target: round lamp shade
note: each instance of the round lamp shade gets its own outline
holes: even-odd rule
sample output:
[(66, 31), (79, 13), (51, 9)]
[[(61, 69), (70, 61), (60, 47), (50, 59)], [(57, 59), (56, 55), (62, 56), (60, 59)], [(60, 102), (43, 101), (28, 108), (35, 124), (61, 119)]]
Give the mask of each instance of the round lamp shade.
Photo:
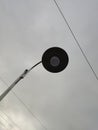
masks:
[(42, 63), (44, 67), (44, 68), (50, 72), (57, 73), (64, 70), (67, 66), (69, 61), (68, 54), (65, 52), (66, 51), (61, 48), (57, 47), (53, 47), (51, 48), (50, 48), (44, 52), (43, 56), (42, 57)]

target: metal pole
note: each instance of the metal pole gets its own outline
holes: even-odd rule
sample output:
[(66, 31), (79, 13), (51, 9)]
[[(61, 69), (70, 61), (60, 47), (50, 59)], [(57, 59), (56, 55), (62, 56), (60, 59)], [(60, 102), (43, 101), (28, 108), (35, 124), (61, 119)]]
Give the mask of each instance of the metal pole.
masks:
[(40, 62), (39, 62), (29, 69), (26, 69), (14, 82), (3, 92), (0, 96), (0, 101), (11, 91), (18, 82), (22, 79), (34, 68), (42, 62), (41, 60)]

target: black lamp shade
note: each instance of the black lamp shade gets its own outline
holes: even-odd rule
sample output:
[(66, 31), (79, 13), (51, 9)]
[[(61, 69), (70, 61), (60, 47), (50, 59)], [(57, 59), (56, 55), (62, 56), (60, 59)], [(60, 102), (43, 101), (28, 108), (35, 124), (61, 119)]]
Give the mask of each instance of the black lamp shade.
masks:
[(53, 47), (51, 48), (50, 48), (44, 52), (43, 56), (42, 57), (42, 63), (44, 67), (44, 68), (50, 72), (57, 73), (64, 70), (67, 66), (69, 61), (68, 54), (65, 52), (66, 51), (61, 48), (57, 47)]

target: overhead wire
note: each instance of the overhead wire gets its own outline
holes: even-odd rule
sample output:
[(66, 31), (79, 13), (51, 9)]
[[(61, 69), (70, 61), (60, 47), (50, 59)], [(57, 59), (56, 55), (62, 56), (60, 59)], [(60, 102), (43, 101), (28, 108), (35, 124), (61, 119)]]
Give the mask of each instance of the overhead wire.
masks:
[[(47, 130), (47, 129), (43, 123), (41, 122), (39, 118), (38, 119), (36, 115), (35, 117), (35, 115), (29, 108), (22, 100), (22, 99), (18, 97), (20, 96), (17, 96), (15, 92), (13, 90), (11, 91), (14, 95), (20, 102), (26, 109), (32, 116), (32, 117), (36, 119), (36, 121), (38, 121), (42, 127), (46, 130)], [(7, 83), (0, 77), (0, 80), (8, 87), (9, 87)], [(38, 64), (40, 64), (42, 62), (40, 61)], [(36, 65), (37, 65), (37, 64), (36, 63)]]
[[(5, 129), (9, 129), (9, 125), (10, 127), (13, 126), (10, 122), (8, 122), (0, 113), (0, 120), (1, 118), (0, 123)], [(17, 127), (15, 126), (14, 124), (15, 128)], [(6, 123), (6, 124), (5, 125), (5, 123)], [(19, 128), (19, 130), (20, 130), (20, 129)]]
[(71, 28), (71, 27), (68, 22), (63, 13), (59, 5), (56, 0), (53, 0), (56, 6), (64, 21), (68, 28), (69, 28), (70, 32), (72, 35), (74, 39), (82, 54), (90, 68), (94, 75), (97, 80), (98, 80), (98, 77), (95, 71), (90, 63), (90, 62), (87, 57), (81, 46), (74, 33)]
[[(12, 127), (16, 128), (17, 130), (20, 130), (20, 128), (16, 127), (16, 126), (9, 122), (3, 116), (0, 115), (0, 124), (1, 124), (1, 127), (0, 128), (2, 127), (5, 128), (6, 130), (9, 130)], [(18, 128), (18, 129), (17, 128)]]
[(46, 128), (44, 124), (43, 126), (43, 124), (37, 116), (35, 116), (35, 115), (29, 108), (19, 97), (19, 95), (18, 97), (14, 91), (13, 93), (17, 98), (24, 106), (28, 111), (30, 114), (31, 112), (32, 117), (34, 117), (40, 124), (45, 130), (47, 130), (47, 128)]
[[(0, 110), (3, 115), (6, 116), (13, 125), (20, 130), (22, 129), (9, 117), (9, 116), (1, 110)], [(0, 114), (0, 117), (4, 120), (9, 124), (7, 120)], [(0, 80), (6, 85), (7, 85), (5, 81), (0, 77)]]
[[(5, 122), (5, 120), (0, 114), (0, 119), (1, 117), (0, 122), (0, 129), (2, 127), (6, 129), (7, 130), (7, 128), (3, 122), (1, 121), (4, 120)], [(2, 119), (3, 120), (1, 120), (1, 119)]]
[[(62, 11), (56, 0), (53, 0), (55, 4), (59, 11), (59, 12), (64, 20), (70, 31), (73, 37), (81, 52), (89, 66), (93, 73), (96, 79), (98, 80), (98, 77), (92, 66), (89, 61), (81, 46), (80, 45), (80, 44), (77, 39), (69, 24)], [(16, 96), (14, 97), (18, 97), (17, 98), (24, 106), (28, 111), (30, 114), (31, 112), (31, 114), (41, 125), (45, 130), (47, 130), (47, 129), (42, 123), (33, 113), (25, 103), (15, 94), (16, 93), (12, 91), (12, 93)], [(7, 88), (8, 87), (7, 83), (5, 81), (1, 79), (1, 80), (5, 85), (6, 83)], [(7, 114), (6, 116), (8, 117)]]
[[(9, 125), (9, 123), (8, 120), (12, 123), (11, 125), (13, 124), (15, 127), (18, 128), (18, 130), (21, 130), (21, 128), (6, 113), (0, 110), (1, 113), (0, 113), (0, 116), (3, 120), (5, 120), (8, 124)], [(7, 117), (7, 119), (4, 118), (4, 116)], [(3, 114), (2, 116), (1, 114)], [(7, 120), (7, 119), (9, 119)]]

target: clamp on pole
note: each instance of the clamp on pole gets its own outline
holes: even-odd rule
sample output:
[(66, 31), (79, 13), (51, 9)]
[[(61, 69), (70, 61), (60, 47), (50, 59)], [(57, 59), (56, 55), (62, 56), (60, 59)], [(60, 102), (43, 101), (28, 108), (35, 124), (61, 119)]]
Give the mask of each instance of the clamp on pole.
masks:
[(39, 62), (29, 69), (26, 69), (14, 82), (3, 92), (0, 96), (0, 101), (11, 91), (18, 82), (22, 79), (35, 67), (41, 63), (41, 61)]

